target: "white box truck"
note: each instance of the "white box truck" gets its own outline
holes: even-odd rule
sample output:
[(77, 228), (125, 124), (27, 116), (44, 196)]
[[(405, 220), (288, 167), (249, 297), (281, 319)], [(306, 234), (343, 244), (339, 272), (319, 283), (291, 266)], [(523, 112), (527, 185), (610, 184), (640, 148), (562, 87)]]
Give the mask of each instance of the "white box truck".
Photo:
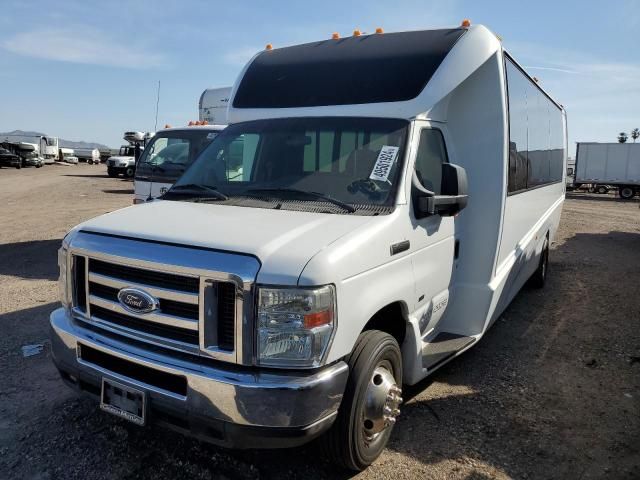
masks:
[(621, 198), (630, 199), (640, 192), (640, 144), (632, 143), (612, 143), (578, 142), (577, 147), (574, 184), (579, 187), (588, 183), (596, 191), (609, 185), (617, 188)]
[(227, 124), (227, 112), (231, 91), (231, 87), (224, 87), (220, 88), (211, 88), (204, 90), (199, 99), (199, 121), (205, 121), (211, 125), (222, 125)]
[(366, 469), (384, 450), (400, 412), (403, 385), (413, 385), (477, 343), (527, 281), (543, 287), (548, 270), (549, 249), (557, 230), (565, 195), (566, 149), (565, 112), (504, 50), (497, 36), (482, 26), (364, 35), (261, 51), (242, 70), (231, 94), (228, 126), (205, 149), (162, 199), (110, 213), (76, 226), (65, 237), (59, 252), (61, 307), (50, 314), (53, 359), (67, 385), (96, 397), (101, 409), (141, 425), (156, 421), (232, 448), (288, 447), (319, 438), (332, 461), (352, 470)]

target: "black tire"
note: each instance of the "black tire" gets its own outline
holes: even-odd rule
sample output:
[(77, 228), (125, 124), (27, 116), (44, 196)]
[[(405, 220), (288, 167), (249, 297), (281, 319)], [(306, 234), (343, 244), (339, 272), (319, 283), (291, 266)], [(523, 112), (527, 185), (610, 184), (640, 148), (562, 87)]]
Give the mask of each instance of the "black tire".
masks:
[(598, 186), (596, 190), (598, 194), (607, 194), (609, 190), (608, 187), (601, 185), (599, 186)]
[(129, 178), (133, 177), (135, 173), (135, 169), (132, 167), (127, 167), (125, 171), (125, 177)]
[(627, 199), (632, 199), (635, 193), (633, 187), (629, 186), (623, 186), (619, 187), (619, 194), (622, 199), (629, 200)]
[(20, 169), (22, 168), (22, 164), (20, 163), (15, 166), (16, 169)]
[(535, 288), (542, 289), (545, 285), (548, 272), (549, 243), (546, 237), (545, 240), (540, 258), (538, 267), (529, 280), (530, 285)]
[(374, 375), (378, 368), (391, 368), (395, 384), (400, 387), (402, 379), (402, 361), (401, 352), (397, 342), (390, 334), (377, 330), (362, 332), (358, 338), (352, 352), (346, 360), (349, 366), (349, 377), (336, 420), (328, 432), (320, 440), (326, 456), (336, 465), (354, 471), (361, 471), (375, 461), (385, 448), (393, 428), (393, 424), (385, 428), (371, 440), (372, 444), (367, 444), (365, 429), (366, 422), (364, 418), (365, 396), (369, 387), (379, 375)]
[(111, 177), (117, 177), (118, 175), (119, 174), (115, 171), (109, 168), (108, 167), (107, 172), (108, 176)]

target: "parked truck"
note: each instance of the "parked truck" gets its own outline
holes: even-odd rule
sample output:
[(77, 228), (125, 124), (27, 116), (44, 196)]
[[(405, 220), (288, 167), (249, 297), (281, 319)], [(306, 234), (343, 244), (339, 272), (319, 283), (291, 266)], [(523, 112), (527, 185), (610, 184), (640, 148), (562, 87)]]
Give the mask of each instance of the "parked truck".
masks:
[(42, 163), (47, 164), (52, 164), (59, 158), (59, 141), (57, 137), (41, 135), (30, 135), (16, 134), (14, 135), (7, 135), (3, 136), (3, 141), (16, 143), (25, 137), (32, 141), (27, 143), (34, 145), (38, 157), (42, 159)]
[(199, 120), (208, 122), (211, 125), (222, 125), (227, 123), (227, 112), (230, 94), (231, 94), (231, 87), (224, 87), (220, 88), (211, 88), (204, 90), (200, 97), (199, 104)]
[(136, 164), (144, 149), (146, 143), (153, 135), (149, 133), (145, 133), (136, 131), (129, 131), (124, 134), (124, 139), (129, 144), (121, 146), (117, 155), (112, 155), (106, 160), (108, 176), (113, 177), (120, 175), (130, 178), (134, 176), (136, 169)]
[(382, 453), (401, 412), (403, 385), (413, 385), (476, 344), (526, 282), (541, 288), (547, 276), (550, 246), (557, 231), (564, 198), (567, 149), (564, 110), (504, 50), (498, 37), (486, 28), (465, 23), (459, 28), (363, 35), (266, 50), (257, 54), (242, 70), (230, 95), (229, 122), (161, 199), (110, 213), (74, 227), (63, 240), (59, 254), (61, 307), (51, 314), (52, 357), (66, 384), (96, 397), (101, 409), (140, 425), (155, 421), (231, 448), (291, 447), (317, 438), (333, 462), (356, 471), (367, 467)]
[(154, 199), (164, 194), (192, 163), (199, 154), (225, 127), (224, 125), (198, 125), (194, 126), (166, 128), (157, 132), (149, 144), (145, 148), (138, 162), (135, 173), (135, 189), (134, 204), (141, 203)]
[(605, 193), (611, 188), (616, 188), (620, 197), (624, 199), (632, 199), (635, 195), (640, 193), (640, 144), (630, 143), (612, 143), (578, 142), (577, 149), (574, 186), (578, 188), (587, 185), (593, 191), (600, 193)]

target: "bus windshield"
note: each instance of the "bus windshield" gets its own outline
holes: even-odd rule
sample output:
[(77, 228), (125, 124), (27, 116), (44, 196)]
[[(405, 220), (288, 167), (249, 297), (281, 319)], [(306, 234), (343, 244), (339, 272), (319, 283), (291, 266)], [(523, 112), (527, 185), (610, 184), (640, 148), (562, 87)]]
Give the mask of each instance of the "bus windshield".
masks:
[(223, 202), (245, 206), (248, 198), (261, 200), (254, 205), (268, 208), (270, 201), (283, 209), (317, 209), (322, 199), (349, 204), (351, 208), (373, 211), (379, 206), (393, 206), (407, 137), (408, 121), (396, 119), (341, 117), (295, 118), (260, 120), (230, 125), (209, 145), (166, 195), (168, 199), (189, 199), (188, 195), (180, 194), (189, 186), (202, 191), (213, 188), (226, 197)]

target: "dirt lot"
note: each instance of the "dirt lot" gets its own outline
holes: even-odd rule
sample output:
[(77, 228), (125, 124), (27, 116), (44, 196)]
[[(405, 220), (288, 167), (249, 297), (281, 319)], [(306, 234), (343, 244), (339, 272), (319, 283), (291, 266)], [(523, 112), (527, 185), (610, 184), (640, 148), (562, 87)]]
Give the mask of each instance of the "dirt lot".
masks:
[[(552, 248), (549, 284), (543, 291), (524, 290), (478, 345), (405, 394), (406, 403), (391, 442), (381, 459), (357, 478), (471, 478), (640, 478), (640, 202), (618, 202), (613, 196), (571, 195), (565, 204), (559, 236)], [(56, 251), (65, 232), (78, 222), (132, 203), (132, 182), (107, 178), (104, 166), (73, 166), (47, 166), (41, 169), (0, 170), (0, 460), (0, 478), (140, 478), (157, 480), (167, 478), (348, 478), (318, 458), (315, 445), (290, 451), (229, 452), (157, 427), (140, 428), (98, 411), (93, 400), (78, 396), (64, 386), (52, 364), (47, 346), (42, 354), (23, 359), (20, 346), (46, 341), (49, 312), (57, 306)]]

